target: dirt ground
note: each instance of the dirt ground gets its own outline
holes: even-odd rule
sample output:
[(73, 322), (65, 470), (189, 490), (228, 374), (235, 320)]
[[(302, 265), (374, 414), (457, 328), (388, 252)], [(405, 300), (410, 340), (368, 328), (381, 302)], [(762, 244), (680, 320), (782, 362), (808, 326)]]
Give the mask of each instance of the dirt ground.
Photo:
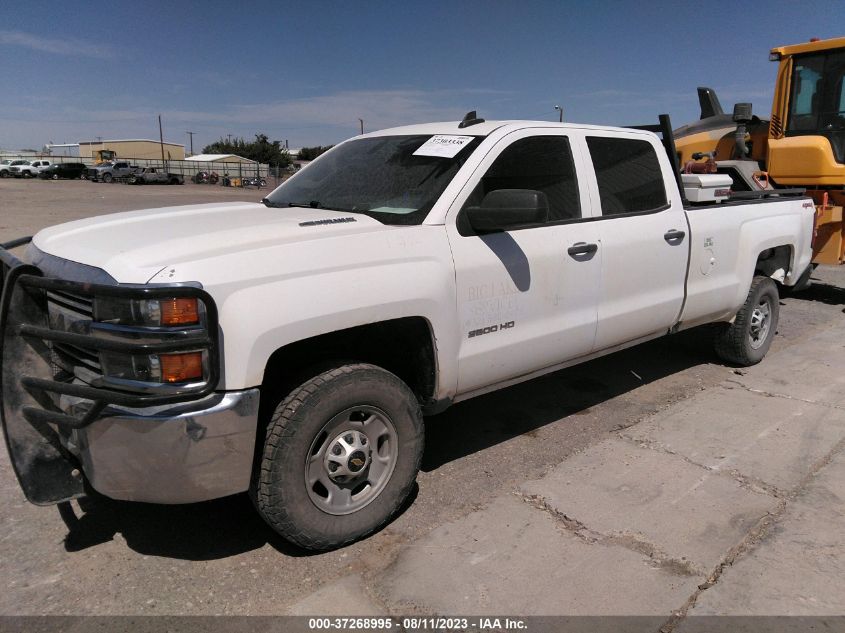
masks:
[(94, 182), (83, 180), (53, 180), (0, 178), (0, 242), (31, 234), (42, 228), (63, 222), (113, 212), (209, 202), (248, 201), (259, 201), (275, 187), (272, 177), (268, 182), (269, 188), (237, 188), (187, 183), (183, 185), (146, 185), (142, 186)]

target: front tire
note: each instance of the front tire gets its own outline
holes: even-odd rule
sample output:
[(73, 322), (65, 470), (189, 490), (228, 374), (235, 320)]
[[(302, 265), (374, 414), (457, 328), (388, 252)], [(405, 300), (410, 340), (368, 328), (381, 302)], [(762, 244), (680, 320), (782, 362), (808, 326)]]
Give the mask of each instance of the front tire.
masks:
[(258, 511), (273, 529), (290, 541), (306, 549), (325, 550), (339, 547), (368, 535), (383, 525), (397, 512), (409, 495), (419, 469), (424, 445), (424, 429), (419, 404), (410, 389), (392, 373), (371, 364), (356, 363), (343, 365), (323, 372), (299, 385), (277, 406), (267, 427), (266, 439), (251, 492)]
[(108, 173), (104, 173), (102, 177), (102, 181), (105, 183), (111, 183), (113, 179), (113, 178), (112, 174)]
[(745, 303), (737, 314), (732, 324), (726, 324), (716, 333), (715, 344), (716, 353), (722, 360), (742, 366), (749, 366), (759, 363), (769, 350), (777, 328), (779, 316), (779, 296), (777, 286), (773, 280), (764, 276), (756, 276), (753, 280)]

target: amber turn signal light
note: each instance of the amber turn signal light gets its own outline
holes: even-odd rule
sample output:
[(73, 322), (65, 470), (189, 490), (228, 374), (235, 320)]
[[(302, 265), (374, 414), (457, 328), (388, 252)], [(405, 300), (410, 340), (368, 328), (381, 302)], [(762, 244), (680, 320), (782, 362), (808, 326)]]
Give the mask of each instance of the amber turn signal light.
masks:
[(199, 324), (198, 302), (196, 298), (173, 298), (160, 300), (160, 308), (161, 314), (160, 321), (162, 326), (187, 325)]
[(197, 379), (202, 379), (203, 375), (202, 356), (202, 352), (193, 352), (184, 354), (163, 354), (159, 356), (162, 382), (170, 383), (185, 382)]

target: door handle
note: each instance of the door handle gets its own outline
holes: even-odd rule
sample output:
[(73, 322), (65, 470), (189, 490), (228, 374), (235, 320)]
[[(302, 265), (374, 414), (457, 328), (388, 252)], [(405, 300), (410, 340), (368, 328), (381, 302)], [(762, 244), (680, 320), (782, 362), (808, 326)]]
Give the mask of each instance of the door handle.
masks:
[(583, 255), (587, 255), (595, 253), (599, 246), (595, 243), (578, 242), (568, 248), (568, 254), (573, 257), (577, 257)]
[(679, 243), (683, 240), (685, 236), (685, 232), (679, 230), (671, 229), (664, 234), (664, 241), (671, 243)]

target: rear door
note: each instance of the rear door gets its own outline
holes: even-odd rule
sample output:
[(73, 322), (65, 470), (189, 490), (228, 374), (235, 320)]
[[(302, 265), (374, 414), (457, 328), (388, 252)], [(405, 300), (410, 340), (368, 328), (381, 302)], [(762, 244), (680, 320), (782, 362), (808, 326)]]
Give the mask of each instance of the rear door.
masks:
[[(601, 252), (598, 248), (597, 222), (590, 222), (592, 209), (587, 188), (579, 185), (586, 178), (578, 129), (534, 128), (515, 131), (500, 139), (483, 160), (454, 203), (446, 224), (456, 268), (458, 323), (460, 330), (458, 394), (465, 393), (542, 369), (590, 353), (595, 335), (601, 271)], [(498, 189), (528, 189), (542, 192), (549, 201), (550, 215), (548, 222), (480, 236), (467, 225), (465, 209), (479, 205), (486, 194)]]
[(601, 350), (669, 329), (677, 321), (683, 303), (689, 253), (689, 230), (679, 194), (666, 188), (664, 173), (672, 173), (664, 151), (653, 136), (636, 133), (588, 131), (585, 136), (585, 149), (591, 169), (591, 186), (594, 198), (600, 201), (601, 219), (597, 223), (602, 254), (601, 297), (598, 306), (598, 319), (594, 350)]

